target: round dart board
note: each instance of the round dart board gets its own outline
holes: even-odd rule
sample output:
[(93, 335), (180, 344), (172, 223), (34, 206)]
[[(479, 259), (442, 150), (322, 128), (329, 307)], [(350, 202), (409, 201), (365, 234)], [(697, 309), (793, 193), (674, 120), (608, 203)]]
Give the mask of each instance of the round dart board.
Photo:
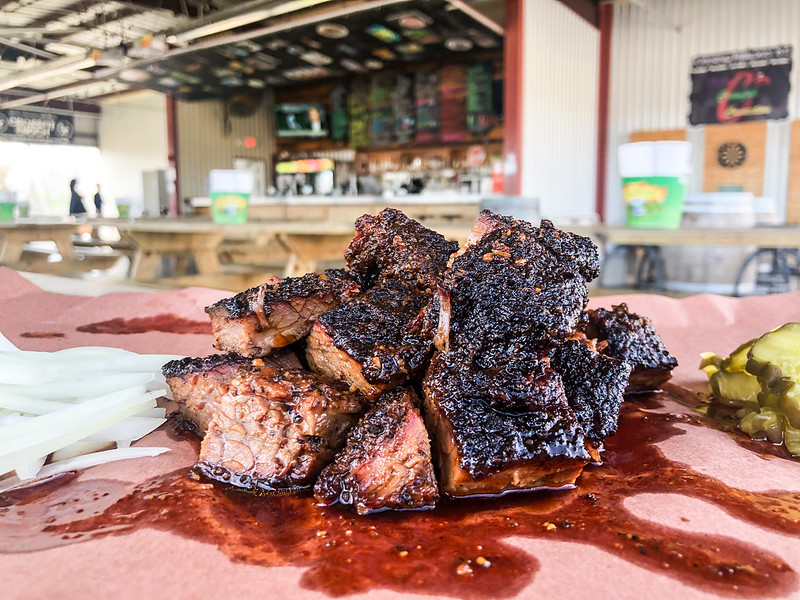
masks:
[(717, 161), (722, 167), (729, 168), (733, 168), (741, 166), (745, 161), (747, 157), (747, 149), (741, 142), (727, 142), (720, 145), (717, 151)]

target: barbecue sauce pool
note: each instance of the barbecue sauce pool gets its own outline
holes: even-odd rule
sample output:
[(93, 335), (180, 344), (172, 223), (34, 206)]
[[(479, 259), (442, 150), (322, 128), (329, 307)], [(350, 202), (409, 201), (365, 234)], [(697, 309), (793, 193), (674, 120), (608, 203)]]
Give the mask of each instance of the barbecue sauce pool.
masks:
[(212, 335), (211, 323), (207, 321), (194, 321), (169, 313), (147, 317), (138, 317), (129, 319), (115, 318), (109, 320), (78, 326), (76, 330), (83, 333), (102, 334), (137, 334), (151, 332), (160, 332), (182, 334)]
[[(253, 497), (194, 479), (184, 469), (149, 481), (137, 487), (117, 481), (85, 481), (66, 476), (44, 488), (33, 488), (0, 496), (0, 553), (25, 552), (80, 542), (102, 535), (124, 535), (143, 528), (153, 528), (214, 545), (233, 561), (266, 567), (290, 565), (303, 568), (302, 586), (336, 596), (382, 589), (480, 599), (514, 596), (535, 580), (539, 564), (536, 557), (503, 541), (514, 536), (591, 544), (619, 558), (709, 592), (732, 597), (776, 596), (798, 589), (798, 576), (779, 556), (745, 542), (672, 529), (632, 516), (623, 506), (624, 499), (642, 493), (678, 493), (708, 501), (749, 523), (786, 534), (800, 536), (800, 493), (756, 493), (740, 491), (665, 458), (655, 444), (684, 432), (674, 425), (708, 423), (708, 417), (648, 411), (664, 404), (655, 393), (624, 402), (618, 434), (607, 440), (603, 464), (587, 466), (573, 490), (508, 495), (490, 499), (445, 501), (434, 510), (359, 516), (338, 507), (319, 508), (310, 496)], [(698, 401), (690, 392), (670, 385), (668, 396), (689, 405)]]

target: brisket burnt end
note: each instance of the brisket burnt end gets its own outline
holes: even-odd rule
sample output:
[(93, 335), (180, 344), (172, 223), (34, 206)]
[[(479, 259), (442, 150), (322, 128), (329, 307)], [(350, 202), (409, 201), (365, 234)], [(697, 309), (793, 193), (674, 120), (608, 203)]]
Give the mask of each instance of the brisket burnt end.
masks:
[(586, 328), (586, 335), (607, 343), (602, 353), (633, 365), (633, 370), (630, 376), (627, 392), (645, 391), (658, 389), (671, 378), (671, 372), (678, 364), (676, 359), (666, 349), (662, 340), (649, 319), (629, 311), (627, 305), (623, 303), (609, 310), (602, 308), (588, 311), (589, 322)]
[(496, 389), (512, 390), (525, 400), (512, 410), (498, 410), (487, 397), (484, 372), (464, 364), (464, 359), (456, 353), (435, 353), (423, 384), (426, 419), (436, 446), (441, 490), (450, 495), (495, 494), (514, 489), (533, 489), (539, 487), (557, 487), (573, 483), (587, 462), (595, 458), (586, 442), (583, 429), (568, 404), (560, 376), (544, 367), (531, 369), (535, 376), (518, 371), (499, 369), (490, 374)]
[(348, 433), (346, 445), (336, 456), (333, 463), (323, 469), (314, 488), (316, 500), (324, 504), (339, 503), (352, 506), (360, 514), (389, 509), (416, 509), (434, 506), (439, 496), (431, 458), (430, 441), (418, 407), (419, 401), (411, 388), (398, 388), (381, 396), (377, 402)]
[(250, 357), (267, 356), (273, 349), (286, 346), (305, 336), (318, 316), (360, 293), (359, 285), (342, 270), (329, 270), (322, 273), (311, 273), (300, 277), (265, 283), (218, 302), (205, 309), (211, 320), (216, 348)]
[(449, 288), (450, 320), (448, 340), (451, 347), (468, 349), (474, 356), (503, 357), (520, 352), (527, 353), (549, 346), (555, 340), (564, 339), (583, 319), (588, 295), (584, 279), (570, 263), (562, 262), (523, 227), (495, 227), (453, 260), (452, 267), (445, 279), (445, 285)]
[(355, 299), (320, 316), (307, 339), (307, 358), (310, 366), (316, 371), (332, 377), (339, 377), (360, 389), (367, 396), (376, 397), (383, 391), (419, 378), (423, 373), (432, 349), (431, 335), (424, 330), (425, 316), (424, 311), (431, 297), (397, 280), (388, 280)]
[(483, 210), (471, 231), (465, 246), (459, 253), (463, 253), (467, 247), (477, 242), (491, 231), (502, 228), (521, 231), (526, 235), (533, 237), (543, 245), (560, 260), (579, 272), (587, 283), (595, 279), (599, 274), (600, 267), (598, 250), (590, 238), (556, 228), (550, 220), (542, 220), (538, 228), (525, 221), (515, 219), (511, 217), (496, 214), (488, 210)]
[[(250, 361), (210, 357), (172, 366), (168, 371), (168, 381), (176, 399), (185, 405), (187, 415), (205, 431), (196, 469), (208, 478), (246, 489), (291, 490), (311, 486), (318, 474), (344, 442), (347, 430), (354, 424), (365, 407), (361, 396), (342, 384), (299, 369), (288, 369), (265, 363), (261, 358)], [(191, 385), (191, 389), (183, 389), (184, 381)]]
[(458, 248), (457, 242), (447, 241), (442, 235), (427, 228), (395, 209), (387, 208), (376, 216), (364, 215), (355, 222), (356, 233), (345, 255), (348, 267), (361, 277), (366, 286), (371, 286), (393, 278), (401, 280), (425, 290), (435, 289), (446, 267), (448, 259)]

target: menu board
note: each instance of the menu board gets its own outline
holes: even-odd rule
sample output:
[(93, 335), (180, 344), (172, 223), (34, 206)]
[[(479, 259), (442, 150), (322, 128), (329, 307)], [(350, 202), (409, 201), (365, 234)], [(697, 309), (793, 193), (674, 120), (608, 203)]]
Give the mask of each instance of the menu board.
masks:
[(471, 134), (478, 136), (486, 135), (491, 128), (493, 110), (492, 109), (493, 73), (492, 63), (483, 61), (467, 66), (466, 120), (467, 128)]
[(370, 122), (370, 138), (373, 146), (385, 146), (392, 142), (394, 131), (394, 98), (395, 78), (387, 75), (377, 75), (371, 78), (369, 106)]
[(370, 90), (368, 81), (363, 79), (357, 79), (352, 82), (350, 88), (348, 97), (349, 117), (349, 136), (351, 145), (356, 148), (369, 146), (370, 142), (369, 127), (369, 119), (370, 117), (368, 103)]
[(413, 81), (410, 75), (402, 74), (397, 77), (394, 93), (394, 134), (395, 140), (399, 143), (408, 143), (413, 141), (415, 130), (416, 116), (413, 93)]
[(438, 70), (431, 69), (418, 71), (415, 76), (416, 116), (416, 134), (415, 138), (417, 143), (427, 143), (439, 140), (441, 127), (440, 82), (440, 75)]
[(466, 98), (467, 86), (467, 74), (465, 65), (447, 65), (441, 69), (441, 142), (453, 142), (462, 141), (467, 138)]
[(691, 74), (692, 86), (689, 121), (691, 125), (728, 123), (772, 119), (784, 119), (789, 115), (788, 100), (791, 85), (792, 45), (753, 49), (693, 58)]
[(332, 139), (338, 141), (346, 139), (348, 134), (348, 108), (347, 101), (348, 97), (346, 84), (342, 83), (338, 83), (334, 87), (331, 93), (331, 114), (330, 119), (331, 135)]
[(43, 112), (12, 110), (1, 110), (0, 115), (0, 138), (15, 141), (47, 143), (72, 143), (75, 129), (73, 116), (59, 115)]

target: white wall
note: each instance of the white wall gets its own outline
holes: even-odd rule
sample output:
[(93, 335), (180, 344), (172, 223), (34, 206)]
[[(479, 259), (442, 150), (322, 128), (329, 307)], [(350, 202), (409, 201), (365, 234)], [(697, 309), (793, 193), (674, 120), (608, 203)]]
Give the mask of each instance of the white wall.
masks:
[[(606, 202), (607, 222), (619, 223), (625, 220), (616, 154), (618, 145), (627, 142), (632, 131), (684, 128), (688, 126), (691, 59), (698, 55), (785, 44), (794, 45), (793, 67), (791, 75), (790, 118), (800, 117), (800, 69), (797, 64), (800, 57), (800, 0), (661, 0), (648, 3), (653, 9), (647, 10), (631, 4), (615, 4), (613, 22)], [(788, 162), (788, 137), (782, 130), (786, 124), (771, 122), (768, 143), (775, 147), (769, 155)], [(772, 195), (781, 189), (780, 183), (773, 178), (765, 183), (765, 194)], [(785, 178), (780, 164), (768, 164), (767, 170)], [(691, 131), (691, 141), (702, 141), (702, 131)]]
[(595, 213), (597, 107), (599, 31), (556, 0), (525, 0), (523, 18), (523, 72), (521, 188), (523, 197), (539, 198), (543, 217), (586, 217)]
[[(104, 171), (101, 182), (105, 210), (114, 211), (113, 205), (116, 199), (130, 200), (133, 206), (141, 206), (143, 199), (142, 172), (168, 168), (168, 146), (166, 108), (166, 97), (158, 92), (141, 91), (103, 102), (99, 133), (99, 144)], [(87, 190), (87, 196), (92, 196), (95, 192)]]

